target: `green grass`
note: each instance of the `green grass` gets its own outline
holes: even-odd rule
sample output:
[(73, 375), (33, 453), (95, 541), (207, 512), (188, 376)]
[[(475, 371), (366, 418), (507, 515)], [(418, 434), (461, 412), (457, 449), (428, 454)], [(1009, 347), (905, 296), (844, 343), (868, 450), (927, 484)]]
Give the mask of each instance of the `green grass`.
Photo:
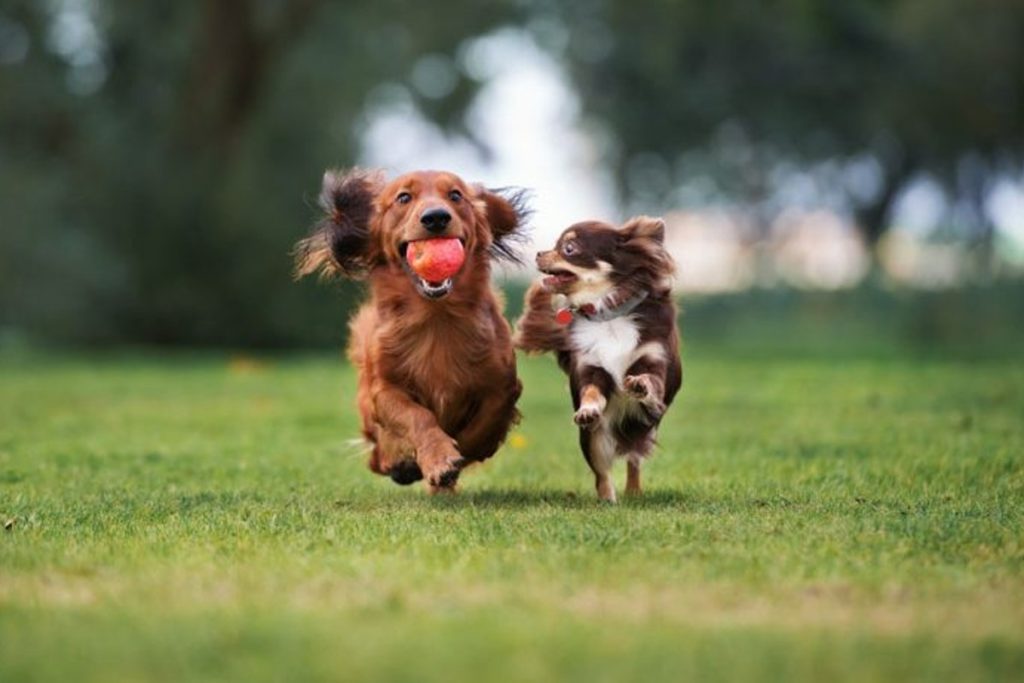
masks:
[(564, 379), (549, 359), (522, 360), (524, 422), (494, 460), (465, 474), (459, 496), (430, 498), (418, 487), (400, 488), (366, 471), (351, 405), (354, 376), (337, 356), (286, 358), (258, 363), (212, 355), (159, 357), (10, 356), (0, 360), (0, 518), (14, 523), (0, 538), (0, 681), (541, 680), (1022, 680), (1024, 672), (1024, 365), (1011, 355), (996, 359), (901, 355), (745, 354), (698, 347), (687, 351), (687, 384), (661, 430), (662, 448), (646, 469), (646, 496), (614, 507), (598, 504), (575, 440)]

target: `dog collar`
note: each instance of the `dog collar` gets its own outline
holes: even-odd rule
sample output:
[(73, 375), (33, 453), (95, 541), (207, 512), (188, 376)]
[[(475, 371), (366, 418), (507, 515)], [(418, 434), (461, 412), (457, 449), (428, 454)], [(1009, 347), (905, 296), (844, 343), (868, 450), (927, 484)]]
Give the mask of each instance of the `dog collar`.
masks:
[(555, 314), (555, 321), (562, 325), (568, 325), (577, 317), (592, 321), (608, 321), (631, 313), (647, 296), (647, 292), (641, 292), (615, 307), (604, 309), (599, 309), (593, 304), (586, 304), (577, 307), (569, 306), (558, 309)]

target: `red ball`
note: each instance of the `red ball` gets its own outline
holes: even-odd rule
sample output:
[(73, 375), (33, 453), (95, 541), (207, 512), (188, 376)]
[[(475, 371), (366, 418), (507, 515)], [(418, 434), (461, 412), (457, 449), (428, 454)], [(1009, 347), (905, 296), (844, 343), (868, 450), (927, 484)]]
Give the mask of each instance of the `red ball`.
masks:
[(407, 261), (414, 272), (429, 283), (440, 283), (456, 274), (462, 266), (465, 259), (465, 253), (461, 240), (454, 238), (438, 238), (413, 241), (408, 246), (406, 253)]

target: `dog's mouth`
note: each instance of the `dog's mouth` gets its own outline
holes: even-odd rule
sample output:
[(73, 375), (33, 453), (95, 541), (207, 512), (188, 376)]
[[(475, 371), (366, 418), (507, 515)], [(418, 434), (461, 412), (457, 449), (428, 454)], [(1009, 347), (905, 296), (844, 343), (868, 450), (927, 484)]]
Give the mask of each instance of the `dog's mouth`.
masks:
[(448, 278), (441, 282), (437, 283), (431, 283), (420, 277), (413, 275), (413, 282), (418, 292), (423, 296), (429, 299), (439, 299), (444, 297), (449, 294), (453, 287), (453, 282), (452, 278)]
[[(399, 251), (403, 268), (410, 278), (417, 292), (425, 298), (435, 300), (443, 298), (451, 292), (454, 286), (454, 277), (449, 277), (437, 282), (432, 282), (422, 277), (413, 271), (406, 258), (409, 242), (402, 242), (399, 247)], [(465, 241), (460, 238), (460, 242), (465, 246)]]
[(551, 269), (540, 269), (547, 276), (542, 279), (543, 286), (548, 289), (563, 289), (574, 283), (579, 277), (570, 271), (553, 268)]

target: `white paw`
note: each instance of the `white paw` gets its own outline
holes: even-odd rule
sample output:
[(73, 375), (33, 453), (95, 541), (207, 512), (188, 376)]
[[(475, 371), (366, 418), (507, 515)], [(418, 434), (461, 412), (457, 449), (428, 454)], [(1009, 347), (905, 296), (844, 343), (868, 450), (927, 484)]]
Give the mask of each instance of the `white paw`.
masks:
[(574, 422), (580, 427), (586, 429), (594, 429), (599, 423), (601, 416), (601, 411), (597, 405), (588, 403), (581, 406), (574, 416)]

